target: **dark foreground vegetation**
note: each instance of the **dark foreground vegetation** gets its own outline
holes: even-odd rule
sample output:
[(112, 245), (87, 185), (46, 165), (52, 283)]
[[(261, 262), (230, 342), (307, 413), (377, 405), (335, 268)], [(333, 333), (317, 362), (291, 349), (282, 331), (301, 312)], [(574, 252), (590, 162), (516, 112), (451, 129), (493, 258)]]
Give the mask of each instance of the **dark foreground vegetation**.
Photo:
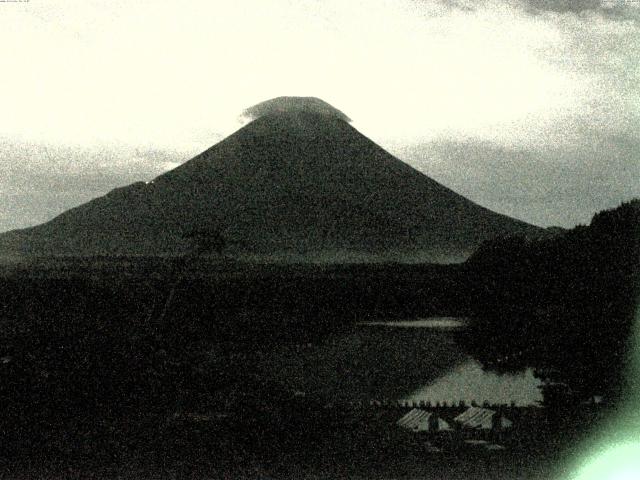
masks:
[(487, 367), (499, 371), (511, 371), (529, 367), (536, 368), (538, 376), (546, 382), (545, 401), (555, 404), (580, 400), (596, 395), (604, 396), (615, 402), (624, 391), (624, 379), (634, 317), (640, 290), (640, 200), (634, 200), (617, 208), (596, 214), (589, 226), (581, 226), (547, 238), (531, 240), (523, 237), (500, 239), (486, 244), (469, 260), (471, 283), (480, 289), (474, 294), (477, 299), (476, 320), (468, 333), (466, 344)]
[[(592, 224), (543, 239), (503, 239), (485, 245), (464, 265), (296, 266), (247, 265), (199, 259), (57, 259), (7, 267), (0, 283), (0, 394), (1, 466), (9, 477), (29, 474), (63, 478), (92, 474), (107, 477), (260, 477), (299, 478), (315, 472), (329, 477), (390, 477), (429, 475), (435, 478), (546, 478), (541, 469), (555, 460), (560, 445), (574, 438), (569, 432), (584, 420), (557, 422), (558, 418), (570, 418), (571, 405), (597, 394), (614, 401), (625, 386), (622, 377), (638, 283), (638, 201), (595, 216)], [(389, 414), (329, 406), (326, 398), (311, 394), (303, 396), (260, 368), (266, 353), (285, 344), (294, 348), (324, 341), (327, 335), (361, 321), (432, 315), (461, 315), (475, 318), (462, 344), (488, 368), (507, 372), (533, 366), (545, 380), (550, 429), (530, 428), (537, 433), (507, 452), (484, 454), (465, 451), (427, 455), (421, 442), (397, 431)]]
[[(296, 392), (272, 376), (265, 375), (261, 362), (269, 351), (287, 344), (292, 350), (322, 341), (330, 333), (350, 326), (355, 321), (443, 312), (458, 313), (448, 305), (457, 305), (453, 270), (442, 267), (339, 267), (335, 268), (250, 266), (211, 263), (207, 269), (196, 259), (186, 265), (163, 261), (120, 259), (119, 264), (94, 262), (92, 269), (72, 260), (15, 270), (2, 279), (3, 300), (0, 333), (0, 400), (4, 407), (0, 417), (2, 463), (17, 472), (51, 466), (45, 478), (67, 466), (82, 471), (126, 471), (132, 467), (152, 472), (186, 472), (192, 469), (217, 477), (224, 471), (232, 478), (261, 464), (285, 471), (307, 454), (310, 462), (348, 462), (348, 455), (318, 457), (318, 445), (340, 444), (338, 438), (346, 434), (343, 414), (325, 412), (326, 399), (310, 397), (301, 412), (296, 406)], [(371, 453), (361, 449), (362, 465)]]

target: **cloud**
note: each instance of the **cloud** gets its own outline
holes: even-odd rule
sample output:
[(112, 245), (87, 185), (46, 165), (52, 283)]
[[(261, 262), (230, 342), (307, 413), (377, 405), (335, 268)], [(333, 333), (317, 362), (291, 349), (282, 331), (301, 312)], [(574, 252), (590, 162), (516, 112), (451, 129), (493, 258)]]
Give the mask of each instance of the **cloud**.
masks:
[(507, 5), (511, 8), (518, 8), (534, 14), (549, 12), (564, 14), (570, 14), (595, 13), (613, 19), (638, 19), (640, 6), (636, 0), (502, 0), (498, 2), (494, 0), (440, 0), (440, 4), (448, 8), (472, 12), (483, 9), (498, 9), (499, 3)]
[(580, 12), (586, 10), (601, 10), (606, 9), (605, 3), (611, 3), (600, 0), (578, 0), (580, 1), (572, 0), (525, 0), (526, 5), (527, 4), (532, 8), (538, 10), (544, 10), (560, 12)]
[(182, 163), (198, 151), (182, 152), (153, 149), (130, 149), (121, 147), (99, 148), (62, 147), (43, 144), (11, 142), (6, 140), (0, 142), (0, 163), (3, 167), (0, 179), (0, 232), (42, 223), (69, 209), (80, 205), (94, 198), (104, 195), (113, 189), (139, 181), (147, 181)]
[(578, 14), (584, 12), (595, 12), (613, 18), (634, 18), (637, 14), (637, 2), (626, 0), (521, 0), (524, 5), (531, 11), (536, 12), (544, 12), (571, 13)]
[(352, 121), (344, 113), (322, 100), (314, 97), (297, 97), (281, 96), (260, 103), (244, 110), (243, 116), (249, 119), (253, 120), (266, 115), (285, 112), (292, 113), (300, 112), (321, 114), (338, 118), (347, 122)]
[(620, 202), (640, 197), (640, 162), (638, 158), (640, 139), (634, 136), (593, 132), (589, 141), (576, 144), (544, 144), (528, 147), (508, 147), (489, 142), (473, 140), (465, 141), (446, 140), (396, 149), (395, 154), (426, 174), (470, 199), (490, 209), (542, 226), (556, 225), (566, 227), (588, 223), (596, 211), (617, 206)]

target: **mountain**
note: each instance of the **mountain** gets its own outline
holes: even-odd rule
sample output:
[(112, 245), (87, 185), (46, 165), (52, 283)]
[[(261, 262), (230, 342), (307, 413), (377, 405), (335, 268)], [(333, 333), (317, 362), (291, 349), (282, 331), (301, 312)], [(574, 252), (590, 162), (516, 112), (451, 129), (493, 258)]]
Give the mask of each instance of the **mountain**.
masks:
[(188, 249), (190, 235), (195, 231), (215, 231), (222, 234), (228, 254), (234, 257), (264, 261), (461, 261), (486, 239), (509, 234), (537, 234), (541, 229), (486, 209), (459, 195), (394, 157), (352, 127), (346, 115), (320, 100), (311, 98), (280, 97), (248, 109), (244, 114), (255, 119), (233, 134), (187, 162), (147, 183), (140, 182), (114, 190), (104, 196), (72, 209), (41, 225), (0, 235), (0, 253), (26, 255), (177, 255)]

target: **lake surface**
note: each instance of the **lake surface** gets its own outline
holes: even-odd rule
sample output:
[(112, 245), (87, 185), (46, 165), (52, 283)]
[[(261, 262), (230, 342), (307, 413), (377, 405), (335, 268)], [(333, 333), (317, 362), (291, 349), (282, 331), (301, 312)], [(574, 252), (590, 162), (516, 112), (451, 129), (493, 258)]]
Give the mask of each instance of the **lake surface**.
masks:
[(519, 374), (500, 375), (482, 370), (482, 365), (470, 358), (468, 361), (457, 366), (445, 375), (411, 393), (402, 399), (410, 401), (430, 401), (433, 405), (437, 402), (451, 404), (463, 400), (468, 404), (474, 401), (480, 404), (486, 401), (490, 403), (514, 403), (519, 406), (538, 404), (543, 398), (539, 388), (540, 381), (533, 376), (533, 371), (529, 369)]
[(456, 329), (465, 327), (468, 323), (468, 319), (461, 317), (432, 317), (428, 318), (422, 318), (414, 320), (387, 321), (364, 322), (359, 325), (366, 326), (380, 326), (404, 328), (419, 328), (442, 329)]
[(343, 401), (380, 399), (457, 403), (461, 400), (468, 402), (515, 403), (519, 405), (532, 405), (542, 399), (538, 386), (540, 382), (528, 371), (514, 375), (499, 375), (483, 371), (481, 365), (466, 353), (456, 340), (456, 333), (467, 324), (467, 318), (435, 317), (403, 321), (375, 322), (361, 323), (327, 335), (320, 341), (281, 345), (266, 353), (259, 364), (264, 374), (290, 390), (321, 397), (329, 401)]

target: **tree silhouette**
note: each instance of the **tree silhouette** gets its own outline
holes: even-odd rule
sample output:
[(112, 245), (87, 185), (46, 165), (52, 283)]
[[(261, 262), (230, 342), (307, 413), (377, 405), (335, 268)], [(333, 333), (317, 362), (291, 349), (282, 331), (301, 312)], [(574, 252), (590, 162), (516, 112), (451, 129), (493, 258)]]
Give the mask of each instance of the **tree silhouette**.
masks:
[(624, 387), (622, 375), (624, 371), (640, 277), (640, 200), (633, 200), (613, 209), (596, 213), (589, 226), (581, 226), (547, 237), (531, 240), (516, 238), (496, 239), (482, 246), (466, 263), (477, 283), (475, 305), (477, 319), (467, 339), (468, 347), (486, 366), (503, 371), (533, 367), (546, 374), (545, 401), (558, 404), (559, 397), (567, 395), (562, 385), (580, 399), (603, 394), (616, 398)]
[[(191, 247), (186, 253), (181, 256), (177, 257), (173, 267), (172, 275), (174, 279), (157, 319), (158, 323), (162, 324), (171, 305), (175, 297), (178, 286), (182, 283), (189, 264), (189, 260), (207, 255), (221, 256), (226, 246), (226, 240), (220, 231), (216, 229), (199, 229), (188, 232), (183, 237), (191, 242)], [(153, 315), (154, 307), (149, 314), (149, 320)]]

